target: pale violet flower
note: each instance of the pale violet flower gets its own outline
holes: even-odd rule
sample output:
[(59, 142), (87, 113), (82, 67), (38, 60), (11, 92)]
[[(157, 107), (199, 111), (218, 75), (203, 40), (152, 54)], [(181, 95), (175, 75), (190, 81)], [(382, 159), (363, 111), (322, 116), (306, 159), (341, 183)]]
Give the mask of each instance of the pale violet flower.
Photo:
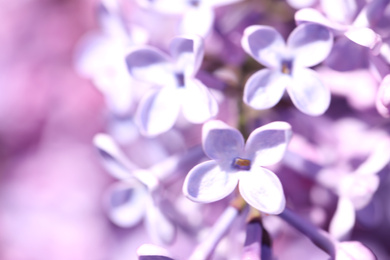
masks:
[(215, 17), (213, 9), (217, 7), (226, 5), (242, 1), (243, 0), (152, 0), (154, 1), (146, 0), (137, 0), (143, 6), (164, 14), (182, 15), (182, 19), (180, 23), (180, 27), (179, 32), (185, 34), (197, 34), (204, 37), (209, 33), (213, 25)]
[(290, 124), (283, 122), (274, 122), (258, 128), (253, 131), (245, 144), (244, 139), (239, 131), (227, 125), (221, 121), (213, 120), (204, 124), (202, 135), (202, 141), (204, 152), (211, 160), (196, 165), (189, 173), (186, 177), (183, 187), (183, 191), (186, 196), (193, 201), (207, 203), (219, 200), (227, 196), (235, 189), (238, 183), (240, 194), (248, 204), (257, 209), (263, 212), (271, 214), (278, 214), (283, 211), (285, 204), (285, 199), (283, 189), (279, 179), (272, 171), (262, 167), (274, 164), (280, 161), (282, 158), (292, 134)]
[(103, 134), (97, 134), (94, 138), (94, 144), (101, 155), (103, 164), (110, 174), (119, 181), (110, 186), (107, 193), (105, 204), (109, 219), (118, 226), (127, 228), (135, 226), (144, 220), (145, 227), (153, 241), (165, 244), (171, 243), (175, 237), (176, 231), (175, 225), (167, 218), (161, 210), (156, 199), (162, 193), (159, 189), (159, 182), (156, 176), (156, 171), (164, 171), (165, 165), (157, 165), (149, 169), (140, 169), (130, 162), (116, 143), (109, 135)]
[(295, 13), (295, 19), (298, 24), (307, 22), (320, 24), (331, 29), (336, 33), (343, 34), (352, 41), (360, 45), (370, 48), (376, 53), (379, 51), (382, 41), (380, 35), (370, 28), (370, 24), (374, 17), (379, 15), (385, 8), (386, 2), (381, 0), (377, 1), (372, 1), (364, 6), (361, 11), (357, 14), (358, 6), (355, 0), (322, 0), (321, 4), (324, 14), (317, 10), (312, 8), (305, 8), (300, 10)]
[(245, 86), (243, 99), (245, 103), (256, 109), (265, 109), (273, 107), (282, 97), (286, 88), (292, 101), (297, 108), (303, 112), (310, 115), (321, 115), (326, 111), (330, 103), (330, 90), (323, 85), (315, 71), (307, 68), (318, 64), (324, 60), (329, 54), (333, 44), (333, 38), (331, 32), (325, 27), (315, 24), (305, 24), (297, 27), (290, 35), (286, 44), (283, 38), (274, 28), (267, 26), (251, 26), (245, 29), (242, 44), (244, 50), (260, 63), (268, 67), (259, 71), (250, 77)]
[(146, 94), (141, 101), (138, 108), (135, 119), (142, 133), (150, 136), (154, 136), (167, 131), (173, 127), (180, 112), (182, 112), (185, 118), (192, 123), (202, 123), (216, 115), (218, 111), (218, 107), (217, 103), (205, 85), (195, 77), (203, 58), (203, 42), (200, 37), (194, 35), (190, 36), (182, 36), (174, 38), (170, 45), (170, 50), (171, 58), (157, 49), (150, 47), (142, 47), (134, 49), (128, 54), (126, 58), (128, 69), (132, 76), (137, 79), (150, 83), (159, 87)]

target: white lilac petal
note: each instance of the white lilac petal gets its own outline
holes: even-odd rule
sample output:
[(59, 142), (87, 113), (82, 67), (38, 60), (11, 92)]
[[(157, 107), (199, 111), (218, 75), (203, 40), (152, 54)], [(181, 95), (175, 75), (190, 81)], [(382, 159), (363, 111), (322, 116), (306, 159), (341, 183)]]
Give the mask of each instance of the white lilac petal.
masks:
[(226, 5), (233, 4), (244, 1), (242, 0), (206, 0), (208, 1), (203, 1), (202, 4), (205, 5), (209, 5), (211, 7), (216, 7)]
[(109, 219), (115, 224), (120, 227), (131, 227), (136, 225), (141, 221), (145, 214), (145, 203), (149, 198), (149, 194), (147, 188), (141, 183), (134, 179), (127, 179), (126, 182), (122, 182), (112, 185), (108, 190), (106, 201), (106, 210), (107, 210)]
[(177, 88), (171, 87), (165, 87), (157, 91), (153, 91), (143, 97), (139, 105), (135, 116), (135, 120), (142, 133), (149, 136), (155, 136), (159, 134), (163, 133), (167, 131), (173, 127), (180, 111), (180, 102)]
[(356, 0), (320, 0), (322, 9), (328, 18), (332, 21), (338, 22), (344, 24), (350, 24), (356, 15), (358, 7), (357, 6)]
[(375, 26), (378, 21), (379, 18), (383, 16), (383, 13), (386, 12), (386, 8), (389, 2), (388, 0), (374, 0), (376, 1), (371, 1), (366, 4), (355, 19), (353, 23), (354, 28), (355, 27), (366, 27)]
[(252, 163), (252, 166), (266, 166), (274, 164), (278, 162), (282, 159), (292, 135), (291, 127), (289, 123), (283, 122), (273, 122), (258, 128), (253, 131), (248, 138), (245, 147), (246, 158), (250, 159)]
[[(195, 8), (190, 8), (184, 15), (180, 25), (180, 32), (184, 34), (195, 34), (199, 35), (203, 37), (207, 36), (211, 29), (213, 25), (215, 17), (213, 10), (209, 7), (204, 5), (200, 5), (199, 7)], [(200, 20), (199, 17), (203, 17)]]
[(244, 146), (244, 139), (241, 133), (236, 129), (229, 126), (223, 122), (218, 120), (212, 120), (207, 122), (203, 125), (202, 134), (202, 139), (203, 149), (205, 153), (209, 158), (220, 161), (224, 161), (228, 163), (232, 163), (235, 158), (240, 156), (243, 152)]
[(317, 1), (318, 0), (286, 0), (287, 3), (292, 7), (296, 9), (301, 9), (307, 7), (313, 6)]
[(336, 255), (335, 260), (377, 260), (377, 258), (373, 253), (371, 250), (364, 246), (361, 242), (355, 241), (345, 241), (347, 242), (342, 242), (337, 245), (336, 248)]
[(168, 56), (157, 49), (152, 47), (144, 46), (146, 47), (138, 47), (133, 49), (129, 52), (125, 58), (128, 70), (133, 77), (138, 80), (149, 83), (161, 86), (171, 85), (176, 86), (176, 81), (171, 61)]
[(245, 29), (244, 34), (241, 41), (242, 46), (245, 51), (255, 59), (262, 64), (270, 68), (279, 68), (284, 55), (286, 46), (283, 37), (273, 28), (269, 26), (261, 26), (255, 25), (249, 27)]
[(170, 14), (168, 15), (177, 14), (182, 14), (190, 8), (190, 3), (189, 1), (177, 0), (160, 0), (156, 1), (144, 0), (137, 0), (138, 3), (142, 6), (146, 8), (151, 9), (163, 14)]
[(167, 244), (167, 245), (172, 243), (176, 235), (176, 228), (174, 224), (164, 215), (154, 202), (150, 198), (150, 200), (146, 202), (146, 211), (145, 222), (146, 228), (153, 241), (160, 244)]
[(387, 138), (383, 138), (375, 145), (374, 149), (367, 159), (353, 172), (353, 174), (362, 175), (375, 175), (377, 174), (389, 164), (390, 160), (390, 154), (388, 150), (390, 146), (390, 140)]
[(238, 181), (237, 175), (232, 172), (225, 171), (214, 161), (207, 161), (197, 165), (193, 168), (190, 171), (186, 177), (183, 186), (183, 192), (186, 197), (193, 201), (197, 202), (208, 203), (216, 201), (222, 199), (230, 194), (234, 190), (237, 185)]
[(364, 207), (371, 201), (372, 197), (378, 188), (380, 180), (378, 175), (367, 175), (353, 174), (349, 174), (341, 180), (338, 192), (340, 196), (348, 197), (356, 209), (360, 209)]
[(151, 244), (142, 244), (137, 250), (137, 254), (139, 258), (139, 260), (173, 260), (173, 259), (168, 251), (164, 248)]
[(240, 194), (248, 204), (262, 212), (270, 214), (279, 214), (284, 210), (286, 201), (284, 195), (283, 188), (279, 179), (273, 172), (259, 166), (255, 166), (257, 167), (252, 167), (250, 171), (243, 171), (239, 172), (239, 186)]
[(114, 177), (120, 179), (125, 179), (133, 176), (132, 174), (137, 167), (130, 162), (124, 154), (112, 137), (106, 134), (100, 133), (94, 136), (93, 142), (99, 153), (103, 161), (103, 165), (110, 174)]
[(300, 25), (291, 33), (287, 41), (287, 45), (291, 52), (294, 58), (294, 65), (297, 66), (310, 67), (316, 65), (324, 60), (329, 54), (332, 48), (333, 44), (333, 36), (328, 28), (318, 24), (309, 23)]
[(374, 50), (378, 52), (382, 43), (382, 41), (381, 36), (375, 33), (372, 29), (368, 28), (363, 28), (351, 27), (350, 29), (345, 32), (345, 36), (351, 40), (352, 41), (362, 46), (367, 47)]
[(338, 240), (348, 240), (351, 231), (355, 223), (355, 209), (352, 203), (349, 199), (344, 197), (340, 197), (337, 206), (336, 211), (330, 223), (329, 232), (332, 236)]
[(380, 84), (376, 99), (376, 107), (379, 113), (384, 117), (390, 117), (390, 74), (385, 76)]
[(243, 98), (244, 102), (253, 108), (261, 110), (270, 108), (274, 106), (279, 102), (283, 95), (287, 86), (290, 81), (289, 77), (285, 75), (278, 71), (267, 69), (262, 69), (251, 76), (248, 80), (245, 85)]
[(320, 80), (316, 72), (310, 69), (302, 69), (304, 68), (294, 70), (293, 79), (291, 83), (287, 88), (287, 90), (292, 101), (297, 108), (304, 113), (309, 115), (316, 116), (323, 114), (328, 108), (330, 104), (330, 97), (331, 99), (330, 91)]
[(331, 21), (327, 18), (321, 13), (317, 10), (312, 8), (304, 8), (299, 10), (295, 13), (294, 18), (297, 24), (300, 25), (298, 24), (310, 23), (319, 24), (337, 31), (344, 31), (348, 29), (348, 25), (344, 25), (334, 22)]
[(170, 52), (172, 56), (176, 63), (176, 71), (182, 71), (186, 77), (190, 77), (195, 75), (199, 68), (203, 59), (204, 51), (203, 41), (202, 38), (196, 35), (185, 35), (181, 36), (178, 36), (173, 39), (170, 44)]
[(202, 123), (210, 119), (215, 116), (218, 112), (218, 105), (215, 99), (204, 84), (196, 79), (189, 79), (186, 81), (186, 85), (182, 91), (181, 100), (183, 114), (188, 121), (192, 123)]

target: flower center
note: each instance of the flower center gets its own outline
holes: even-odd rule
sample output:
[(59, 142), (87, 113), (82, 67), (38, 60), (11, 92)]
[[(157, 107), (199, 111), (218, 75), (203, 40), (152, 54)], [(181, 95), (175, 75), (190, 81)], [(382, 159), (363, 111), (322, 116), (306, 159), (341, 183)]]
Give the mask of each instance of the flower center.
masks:
[(183, 87), (185, 86), (185, 82), (184, 75), (183, 73), (175, 73), (176, 82), (178, 87)]
[(246, 159), (243, 159), (238, 157), (233, 160), (233, 167), (240, 170), (249, 170), (251, 166), (251, 161)]
[(291, 75), (292, 69), (292, 61), (290, 60), (285, 60), (282, 62), (282, 66), (281, 69), (282, 73), (287, 75)]

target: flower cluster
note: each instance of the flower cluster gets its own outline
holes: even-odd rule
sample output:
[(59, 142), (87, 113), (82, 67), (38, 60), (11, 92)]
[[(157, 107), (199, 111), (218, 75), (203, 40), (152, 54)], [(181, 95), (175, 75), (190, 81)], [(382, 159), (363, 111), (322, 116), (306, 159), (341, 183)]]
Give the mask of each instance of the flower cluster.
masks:
[[(384, 216), (388, 184), (388, 150), (390, 143), (388, 120), (390, 113), (389, 91), (390, 59), (390, 2), (385, 0), (357, 1), (353, 0), (327, 1), (181, 0), (143, 0), (133, 1), (108, 0), (100, 2), (101, 31), (83, 39), (77, 50), (75, 67), (83, 76), (91, 79), (106, 100), (109, 125), (104, 132), (95, 136), (94, 143), (103, 166), (118, 182), (109, 187), (105, 204), (107, 217), (116, 225), (127, 229), (129, 239), (117, 242), (137, 252), (138, 259), (187, 259), (194, 260), (217, 259), (375, 259), (375, 255), (363, 243), (379, 249), (375, 254), (386, 257), (382, 234), (376, 235), (374, 230), (386, 222)], [(116, 259), (132, 259), (127, 255)], [(312, 245), (298, 231), (311, 240)], [(273, 251), (273, 243), (279, 250)]]

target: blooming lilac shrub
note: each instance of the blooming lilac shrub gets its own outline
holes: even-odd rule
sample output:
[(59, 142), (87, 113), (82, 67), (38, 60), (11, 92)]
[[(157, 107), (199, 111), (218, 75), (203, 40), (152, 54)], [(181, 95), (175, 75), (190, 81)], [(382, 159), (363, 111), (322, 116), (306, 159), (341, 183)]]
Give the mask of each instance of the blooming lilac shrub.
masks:
[(107, 259), (112, 260), (285, 260), (296, 259), (319, 260), (360, 260), (389, 259), (390, 205), (389, 163), (390, 159), (390, 0), (109, 0), (77, 1), (31, 0), (27, 1), (3, 1), (0, 5), (0, 65), (0, 210), (0, 260), (46, 259), (63, 260)]

